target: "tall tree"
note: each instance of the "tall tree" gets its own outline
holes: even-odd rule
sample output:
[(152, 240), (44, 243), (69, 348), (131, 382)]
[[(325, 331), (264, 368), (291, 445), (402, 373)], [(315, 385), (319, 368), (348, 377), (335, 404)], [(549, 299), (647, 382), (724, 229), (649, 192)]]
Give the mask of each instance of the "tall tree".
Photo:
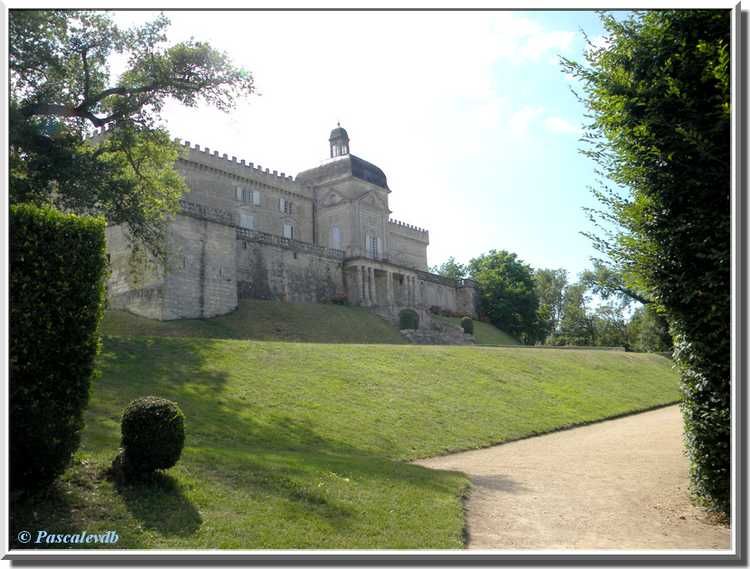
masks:
[(624, 347), (629, 350), (630, 346), (627, 334), (627, 326), (620, 306), (609, 304), (600, 304), (593, 312), (591, 316), (591, 321), (593, 333), (593, 345), (597, 346), (612, 347)]
[(531, 267), (519, 260), (515, 254), (504, 251), (492, 250), (486, 254), (471, 260), (469, 264), (469, 271), (471, 278), (478, 282), (481, 292), (481, 310), (493, 324), (527, 344), (534, 344), (540, 336), (540, 327), (537, 313), (538, 304)]
[(668, 352), (672, 350), (672, 342), (668, 332), (664, 327), (664, 318), (656, 314), (654, 305), (650, 304), (636, 308), (627, 324), (627, 333), (630, 349), (634, 351), (645, 352)]
[[(193, 108), (203, 101), (225, 111), (231, 109), (236, 98), (254, 92), (252, 75), (233, 66), (226, 55), (201, 42), (190, 40), (166, 47), (167, 18), (161, 15), (149, 23), (127, 30), (119, 29), (108, 12), (65, 10), (11, 10), (9, 16), (10, 142), (10, 198), (12, 202), (52, 203), (66, 210), (83, 213), (103, 213), (111, 223), (128, 223), (134, 236), (145, 241), (158, 253), (165, 218), (177, 209), (180, 196), (188, 188), (173, 167), (180, 150), (158, 120), (168, 98)], [(127, 69), (118, 77), (112, 77), (108, 66), (114, 53), (127, 60)], [(102, 126), (109, 130), (95, 145), (85, 138)]]
[(536, 269), (534, 273), (535, 290), (539, 301), (539, 307), (538, 312), (541, 327), (544, 337), (546, 337), (557, 332), (559, 323), (562, 313), (564, 290), (567, 284), (567, 272), (563, 269)]
[(466, 266), (456, 261), (456, 259), (451, 256), (444, 262), (442, 264), (431, 267), (430, 271), (444, 277), (458, 280), (466, 277), (468, 270)]
[(589, 300), (586, 295), (588, 288), (584, 283), (573, 283), (566, 286), (564, 291), (559, 332), (552, 342), (558, 345), (594, 345), (594, 331), (593, 322), (588, 307)]
[(581, 272), (580, 281), (590, 287), (593, 292), (605, 300), (617, 301), (621, 311), (634, 303), (649, 307), (648, 314), (648, 324), (650, 333), (656, 333), (660, 336), (658, 340), (650, 342), (653, 347), (658, 345), (661, 349), (648, 350), (644, 351), (670, 351), (672, 347), (672, 338), (669, 331), (669, 324), (662, 308), (655, 304), (647, 291), (638, 290), (628, 282), (638, 282), (636, 277), (625, 274), (622, 269), (599, 259), (592, 259), (592, 268)]
[[(692, 489), (712, 507), (729, 513), (730, 503), (730, 102), (729, 90), (730, 16), (729, 10), (663, 10), (638, 13), (621, 20), (605, 14), (601, 16), (608, 40), (605, 47), (590, 47), (584, 64), (564, 60), (563, 69), (582, 81), (584, 101), (592, 118), (585, 138), (591, 143), (586, 153), (598, 163), (601, 172), (616, 185), (596, 192), (604, 207), (598, 219), (602, 233), (594, 237), (596, 246), (635, 279), (631, 284), (648, 295), (669, 320), (675, 343), (675, 358), (680, 367), (687, 446), (691, 462)], [(615, 225), (609, 233), (605, 231), (607, 223)]]

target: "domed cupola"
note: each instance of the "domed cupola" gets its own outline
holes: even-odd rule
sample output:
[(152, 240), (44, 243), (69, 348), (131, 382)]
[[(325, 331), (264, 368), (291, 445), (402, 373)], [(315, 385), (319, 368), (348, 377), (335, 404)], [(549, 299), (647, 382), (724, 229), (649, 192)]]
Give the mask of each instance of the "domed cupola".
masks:
[(340, 123), (337, 123), (337, 127), (332, 130), (329, 138), (330, 148), (330, 157), (333, 158), (349, 154), (349, 138), (345, 129), (340, 126)]

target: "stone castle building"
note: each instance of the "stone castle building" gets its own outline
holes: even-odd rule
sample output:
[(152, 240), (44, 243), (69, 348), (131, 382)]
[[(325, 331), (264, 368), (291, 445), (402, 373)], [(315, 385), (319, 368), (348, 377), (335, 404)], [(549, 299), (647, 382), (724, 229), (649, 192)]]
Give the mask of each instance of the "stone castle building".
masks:
[(427, 258), (428, 231), (390, 218), (388, 180), (380, 168), (350, 153), (348, 132), (339, 126), (329, 134), (330, 157), (320, 165), (291, 176), (186, 143), (176, 166), (190, 188), (166, 233), (166, 262), (160, 265), (132, 247), (122, 226), (111, 226), (106, 230), (112, 273), (107, 287), (110, 307), (161, 320), (212, 317), (233, 311), (243, 297), (291, 302), (344, 302), (367, 307), (394, 321), (401, 309), (410, 308), (427, 315), (430, 308), (476, 316), (478, 293), (472, 281), (454, 281), (428, 272)]

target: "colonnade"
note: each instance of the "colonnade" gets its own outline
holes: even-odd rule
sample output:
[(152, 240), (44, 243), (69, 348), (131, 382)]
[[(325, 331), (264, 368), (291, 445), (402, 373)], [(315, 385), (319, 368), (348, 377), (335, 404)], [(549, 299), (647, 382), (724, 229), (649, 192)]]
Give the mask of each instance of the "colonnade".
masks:
[[(379, 269), (366, 265), (357, 265), (353, 267), (357, 295), (353, 300), (363, 306), (392, 305), (400, 305), (415, 306), (420, 300), (418, 281), (416, 276), (385, 269)], [(377, 282), (385, 279), (385, 291), (378, 292)], [(394, 287), (394, 279), (398, 279), (398, 285)], [(378, 274), (376, 280), (376, 271)]]

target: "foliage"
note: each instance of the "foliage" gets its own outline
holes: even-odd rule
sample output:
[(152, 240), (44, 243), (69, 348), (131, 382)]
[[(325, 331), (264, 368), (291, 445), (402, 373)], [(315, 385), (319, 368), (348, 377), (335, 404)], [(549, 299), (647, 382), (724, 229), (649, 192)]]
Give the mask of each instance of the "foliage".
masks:
[(9, 352), (10, 374), (10, 480), (12, 488), (19, 489), (45, 485), (63, 472), (78, 447), (83, 426), (83, 412), (88, 402), (90, 384), (94, 371), (94, 360), (99, 347), (97, 328), (103, 309), (106, 274), (104, 223), (102, 219), (65, 214), (24, 204), (10, 207), (10, 329)]
[(123, 414), (121, 426), (122, 437), (121, 441), (122, 453), (120, 457), (124, 473), (129, 476), (138, 476), (148, 474), (158, 470), (170, 468), (176, 464), (182, 452), (185, 438), (184, 425), (184, 415), (177, 403), (163, 398), (148, 396), (130, 401)]
[(627, 332), (630, 349), (634, 351), (645, 352), (668, 352), (672, 350), (671, 336), (665, 326), (664, 318), (655, 313), (655, 307), (652, 303), (636, 309), (632, 315), (627, 325)]
[(419, 316), (417, 312), (411, 309), (404, 309), (399, 312), (399, 330), (410, 329), (418, 329), (419, 325)]
[(474, 323), (472, 318), (466, 316), (461, 319), (461, 326), (464, 332), (464, 333), (473, 335), (474, 331)]
[(625, 347), (628, 351), (630, 347), (626, 323), (619, 307), (603, 304), (596, 308), (591, 318), (591, 324), (593, 332), (593, 345), (605, 347)]
[(580, 276), (580, 282), (590, 287), (593, 292), (605, 300), (618, 299), (622, 305), (626, 306), (634, 301), (643, 304), (651, 303), (645, 292), (639, 291), (627, 284), (629, 277), (619, 270), (608, 263), (599, 259), (592, 259), (592, 268), (584, 271)]
[(565, 60), (564, 68), (583, 82), (583, 99), (593, 119), (587, 130), (588, 153), (598, 164), (602, 173), (622, 190), (606, 189), (595, 192), (605, 207), (594, 219), (604, 233), (593, 237), (595, 245), (631, 278), (631, 285), (646, 292), (668, 319), (675, 342), (675, 358), (682, 370), (683, 408), (693, 490), (713, 508), (729, 512), (730, 492), (730, 102), (729, 90), (730, 14), (728, 10), (663, 10), (640, 13), (620, 21), (609, 15), (601, 16), (608, 38), (607, 47), (590, 47), (585, 65)]
[(585, 284), (573, 283), (565, 287), (559, 331), (549, 342), (558, 345), (594, 345), (594, 331), (593, 322), (588, 310), (588, 300), (586, 293), (588, 288)]
[(534, 284), (532, 269), (526, 264), (519, 260), (515, 254), (504, 251), (491, 250), (490, 252), (470, 261), (469, 267), (470, 277), (477, 282), (481, 292), (481, 310), (493, 324), (527, 344), (533, 344), (542, 335), (537, 313), (538, 307), (538, 300)]
[[(116, 528), (121, 540), (115, 547), (147, 549), (248, 549), (461, 548), (465, 522), (462, 497), (469, 480), (461, 473), (425, 469), (407, 461), (463, 449), (471, 449), (675, 401), (679, 398), (678, 377), (668, 360), (656, 355), (582, 350), (494, 349), (459, 346), (350, 345), (173, 338), (106, 337), (101, 357), (102, 379), (97, 381), (90, 406), (78, 466), (65, 474), (58, 502), (32, 503), (25, 501), (13, 506), (18, 529), (41, 527), (69, 532), (72, 509), (78, 526), (95, 532)], [(129, 401), (147, 392), (177, 401), (189, 418), (187, 443), (178, 464), (161, 477), (172, 486), (136, 485), (122, 492), (97, 474), (110, 463), (121, 434), (117, 418)]]
[[(206, 44), (192, 40), (165, 47), (168, 19), (162, 15), (147, 24), (127, 30), (120, 29), (106, 12), (67, 10), (11, 10), (9, 14), (10, 136), (9, 178), (11, 202), (53, 203), (67, 211), (104, 214), (111, 223), (127, 223), (136, 239), (145, 241), (157, 253), (162, 253), (161, 240), (165, 219), (178, 208), (178, 199), (188, 188), (173, 167), (181, 149), (159, 123), (159, 116), (168, 98), (194, 108), (202, 102), (224, 110), (230, 110), (236, 97), (254, 92), (253, 80), (249, 73), (233, 67), (227, 56)], [(110, 77), (108, 63), (112, 55), (127, 57), (127, 69), (118, 77)], [(96, 142), (84, 139), (97, 127), (108, 127), (107, 134)]]
[(430, 268), (431, 272), (447, 278), (457, 280), (465, 278), (468, 272), (468, 267), (462, 264), (457, 262), (455, 258), (451, 256), (444, 262), (440, 265), (436, 265)]
[(630, 337), (630, 332), (628, 332), (628, 344), (639, 343), (638, 351), (669, 351), (672, 347), (672, 340), (669, 330), (669, 325), (662, 310), (649, 296), (648, 292), (640, 291), (627, 284), (630, 281), (638, 281), (633, 275), (626, 275), (623, 271), (604, 261), (592, 258), (593, 268), (583, 272), (580, 278), (581, 282), (589, 286), (593, 292), (606, 300), (618, 300), (620, 312), (632, 305), (633, 301), (649, 308), (648, 316), (650, 332), (658, 332), (660, 338), (648, 340), (648, 345), (654, 348), (658, 345), (660, 349), (650, 349), (636, 339)]
[(564, 290), (567, 284), (567, 272), (563, 269), (539, 269), (534, 271), (534, 280), (536, 293), (539, 300), (539, 306), (538, 313), (542, 336), (540, 342), (550, 335), (557, 333), (563, 307)]

